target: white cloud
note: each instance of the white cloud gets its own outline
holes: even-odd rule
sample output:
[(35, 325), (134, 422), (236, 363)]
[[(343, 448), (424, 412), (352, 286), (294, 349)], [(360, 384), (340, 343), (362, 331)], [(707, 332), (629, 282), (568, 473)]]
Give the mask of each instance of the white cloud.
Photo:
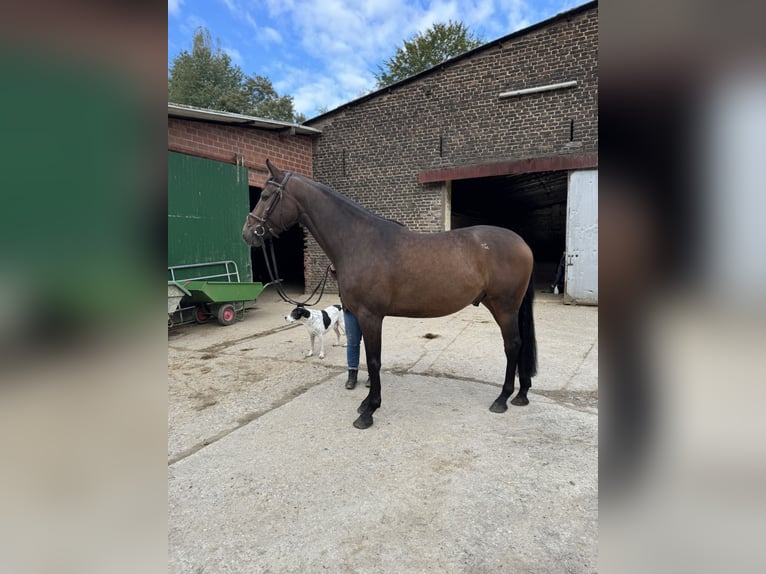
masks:
[(260, 30), (260, 37), (268, 42), (279, 44), (283, 43), (283, 38), (279, 31), (271, 27), (261, 27)]
[(194, 34), (198, 28), (204, 28), (209, 30), (209, 26), (206, 20), (196, 15), (190, 14), (179, 27), (184, 39), (184, 44), (189, 47), (186, 49), (191, 49)]
[(235, 48), (222, 46), (222, 50), (229, 56), (234, 64), (241, 66), (243, 59), (240, 51)]
[(250, 27), (257, 31), (259, 28), (255, 19), (250, 13), (248, 9), (244, 7), (234, 0), (222, 0), (231, 14), (237, 19), (240, 19), (247, 23)]
[(446, 22), (449, 20), (459, 20), (457, 2), (454, 1), (444, 2), (437, 0), (431, 4), (427, 10), (426, 10), (417, 18), (416, 33), (420, 33), (424, 32), (433, 26), (437, 22)]
[(178, 16), (180, 13), (180, 8), (182, 3), (183, 5), (184, 0), (168, 0), (168, 13), (174, 16)]
[[(500, 35), (505, 35), (529, 26), (534, 22), (529, 20), (532, 16), (533, 9), (523, 0), (501, 0), (500, 3), (498, 16), (502, 17), (498, 20), (505, 24), (505, 31)], [(536, 21), (541, 18), (535, 18)]]

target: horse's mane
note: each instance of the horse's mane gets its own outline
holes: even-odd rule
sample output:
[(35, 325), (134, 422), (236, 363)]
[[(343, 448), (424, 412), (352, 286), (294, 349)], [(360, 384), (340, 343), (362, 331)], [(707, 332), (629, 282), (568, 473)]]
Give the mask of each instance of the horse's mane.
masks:
[(319, 189), (336, 197), (350, 206), (363, 211), (372, 217), (379, 220), (394, 223), (402, 227), (407, 227), (399, 221), (390, 218), (386, 218), (375, 213), (358, 203), (354, 201), (349, 197), (343, 194), (323, 183), (302, 176), (298, 177), (306, 183), (310, 184)]

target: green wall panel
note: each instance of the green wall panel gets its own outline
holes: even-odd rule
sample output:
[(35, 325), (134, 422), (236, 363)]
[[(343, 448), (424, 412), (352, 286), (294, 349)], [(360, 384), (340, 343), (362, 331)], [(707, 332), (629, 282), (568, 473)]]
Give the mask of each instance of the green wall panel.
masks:
[(249, 192), (247, 168), (232, 165), (173, 152), (168, 152), (168, 266), (203, 263), (224, 260), (234, 260), (238, 267), (241, 281), (252, 281), (252, 273), (249, 248), (242, 239), (241, 230), (249, 209)]

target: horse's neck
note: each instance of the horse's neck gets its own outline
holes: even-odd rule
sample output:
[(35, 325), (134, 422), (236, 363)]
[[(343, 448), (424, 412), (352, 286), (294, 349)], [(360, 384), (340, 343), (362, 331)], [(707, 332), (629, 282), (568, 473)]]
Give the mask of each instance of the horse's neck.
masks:
[(373, 215), (354, 203), (324, 189), (308, 185), (301, 191), (300, 196), (296, 196), (302, 211), (301, 222), (310, 232), (320, 246), (333, 262), (339, 262), (348, 251), (353, 248), (355, 236), (363, 230), (370, 228), (370, 223), (375, 219)]

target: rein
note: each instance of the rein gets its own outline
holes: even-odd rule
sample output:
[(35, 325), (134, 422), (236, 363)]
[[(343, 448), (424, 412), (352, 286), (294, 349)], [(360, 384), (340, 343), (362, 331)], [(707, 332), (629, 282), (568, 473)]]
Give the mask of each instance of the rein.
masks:
[[(328, 265), (323, 278), (308, 297), (303, 301), (297, 301), (291, 298), (286, 294), (282, 285), (282, 279), (278, 278), (279, 274), (278, 272), (274, 248), (272, 240), (268, 240), (271, 262), (270, 260), (266, 245), (267, 241), (263, 241), (261, 246), (263, 251), (264, 257), (271, 282), (269, 283), (275, 285), (278, 294), (283, 301), (299, 306), (313, 306), (319, 303), (323, 295), (331, 265)], [(312, 303), (308, 303), (320, 288), (321, 286), (321, 290), (316, 300)]]
[[(266, 182), (276, 187), (276, 196), (265, 212), (263, 218), (248, 212), (247, 218), (252, 218), (259, 222), (253, 230), (256, 235), (262, 238), (261, 245), (270, 279), (270, 284), (274, 284), (281, 299), (286, 302), (300, 306), (314, 306), (322, 299), (330, 268), (328, 264), (324, 277), (304, 302), (294, 300), (285, 293), (279, 274), (272, 239), (263, 239), (267, 228), (271, 236), (278, 238), (279, 236), (267, 223), (272, 212), (282, 199), (284, 187), (293, 173), (288, 171), (283, 180), (278, 183), (272, 179)], [(312, 303), (308, 303), (316, 293), (321, 288), (318, 298)], [(268, 241), (269, 247), (268, 252), (266, 245)]]

